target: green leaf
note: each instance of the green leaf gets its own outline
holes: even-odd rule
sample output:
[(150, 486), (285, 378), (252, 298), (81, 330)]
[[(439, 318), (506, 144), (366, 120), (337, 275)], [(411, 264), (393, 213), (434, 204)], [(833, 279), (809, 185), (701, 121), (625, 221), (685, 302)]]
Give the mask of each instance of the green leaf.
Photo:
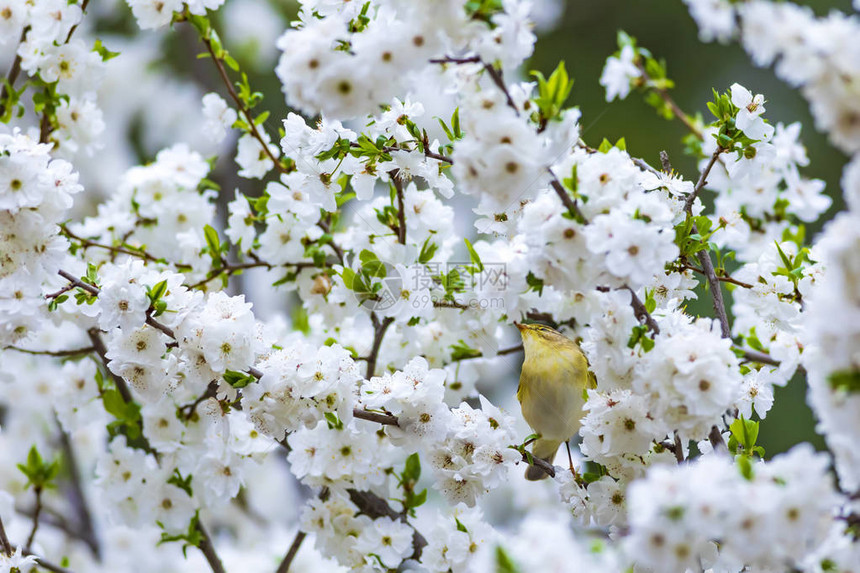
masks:
[(224, 380), (234, 388), (243, 388), (258, 381), (253, 375), (239, 371), (227, 370), (223, 376)]
[(417, 261), (421, 264), (425, 264), (431, 261), (438, 247), (435, 243), (431, 242), (431, 238), (429, 235), (422, 247)]
[(732, 422), (729, 428), (731, 435), (744, 449), (744, 453), (748, 456), (752, 455), (756, 442), (759, 431), (759, 423), (754, 421), (747, 420), (742, 416)]
[(496, 573), (520, 573), (520, 570), (512, 559), (503, 548), (501, 545), (497, 545), (495, 553), (496, 569)]
[(153, 304), (159, 301), (165, 293), (167, 289), (167, 280), (162, 280), (151, 288), (149, 287), (147, 288), (148, 292), (148, 296), (150, 300)]
[(598, 151), (602, 153), (608, 153), (612, 148), (613, 147), (611, 143), (605, 138), (604, 138), (598, 148)]
[(464, 238), (465, 243), (469, 253), (471, 262), (477, 267), (478, 272), (483, 272), (484, 267), (481, 261), (480, 257), (469, 240)]
[(421, 473), (420, 459), (418, 453), (413, 453), (406, 459), (405, 468), (402, 475), (404, 481), (416, 482), (419, 480)]
[(190, 473), (186, 478), (182, 476), (178, 469), (174, 468), (174, 473), (167, 481), (168, 484), (172, 484), (186, 492), (190, 497), (193, 496), (193, 492), (191, 484), (193, 476)]
[(31, 485), (38, 491), (47, 487), (53, 487), (52, 481), (55, 479), (59, 472), (59, 460), (53, 460), (49, 462), (43, 459), (43, 458), (34, 444), (29, 450), (25, 464), (17, 464), (18, 469), (28, 478), (28, 486)]
[(103, 62), (108, 61), (120, 55), (120, 52), (112, 52), (107, 49), (103, 44), (101, 40), (97, 39), (94, 44), (93, 51), (99, 54)]
[(208, 224), (204, 226), (204, 235), (209, 251), (209, 253), (214, 262), (220, 262), (220, 256), (221, 244), (216, 230)]
[(351, 290), (354, 290), (354, 284), (356, 273), (352, 269), (348, 267), (344, 267), (340, 274), (344, 283), (345, 287)]
[(339, 418), (336, 413), (330, 412), (326, 412), (324, 415), (329, 429), (343, 430), (344, 426), (343, 422)]

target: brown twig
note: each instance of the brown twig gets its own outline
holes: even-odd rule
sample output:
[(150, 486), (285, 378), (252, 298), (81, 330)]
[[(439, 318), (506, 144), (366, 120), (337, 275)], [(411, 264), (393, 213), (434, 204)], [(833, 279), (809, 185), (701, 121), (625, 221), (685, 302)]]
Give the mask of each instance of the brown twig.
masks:
[(647, 325), (650, 330), (656, 334), (660, 333), (659, 327), (645, 306), (639, 298), (633, 289), (628, 286), (623, 287), (631, 293), (631, 305), (633, 308), (636, 319)]
[[(65, 43), (68, 44), (72, 37), (72, 36), (77, 29), (80, 23), (75, 23), (69, 31), (66, 38)], [(86, 12), (88, 6), (89, 0), (84, 0), (81, 4), (82, 19)]]
[(715, 453), (716, 452), (727, 452), (728, 449), (718, 426), (714, 425), (709, 432), (708, 439)]
[[(754, 285), (735, 279), (730, 276), (725, 276), (721, 275), (717, 277), (719, 281), (724, 282), (738, 286), (744, 288), (750, 289), (754, 288)], [(684, 264), (681, 268), (681, 270), (691, 270), (695, 272), (703, 275), (705, 274), (704, 270), (689, 264)]]
[(170, 264), (179, 269), (191, 270), (192, 266), (188, 264), (171, 262), (165, 259), (156, 257), (142, 249), (130, 249), (126, 247), (106, 245), (95, 241), (78, 236), (70, 231), (65, 225), (60, 225), (61, 233), (70, 239), (79, 242), (85, 249), (90, 248), (98, 248), (106, 250), (116, 254), (123, 254), (160, 264)]
[(356, 418), (378, 423), (384, 425), (399, 426), (399, 422), (396, 416), (389, 414), (372, 412), (358, 408), (353, 409), (353, 416)]
[(291, 171), (283, 165), (279, 158), (274, 155), (269, 146), (258, 130), (255, 119), (250, 110), (243, 102), (235, 90), (222, 61), (216, 53), (210, 37), (204, 35), (200, 35), (200, 41), (205, 45), (230, 96), (241, 113), (245, 118), (251, 134), (260, 144), (263, 151), (273, 163), (275, 168), (281, 173), (286, 174)]
[(126, 381), (120, 376), (112, 372), (108, 366), (108, 360), (106, 356), (107, 349), (101, 337), (101, 334), (98, 328), (94, 327), (88, 330), (87, 333), (96, 352), (110, 377), (113, 381), (124, 402), (129, 403), (133, 402), (134, 400)]
[(276, 573), (288, 573), (290, 566), (306, 536), (305, 532), (298, 530), (292, 542), (286, 555), (277, 568)]
[(198, 405), (209, 398), (216, 397), (218, 388), (218, 383), (213, 380), (208, 385), (206, 391), (195, 400), (192, 403), (184, 405), (178, 408), (179, 412), (186, 421), (191, 419)]
[[(703, 272), (707, 278), (712, 296), (713, 305), (721, 326), (721, 336), (725, 338), (731, 338), (731, 330), (719, 280), (716, 275), (710, 255), (707, 250), (701, 250), (696, 253), (696, 257), (699, 261)], [(684, 208), (688, 215), (692, 217), (692, 206), (697, 195), (706, 184), (709, 173), (724, 150), (719, 147), (712, 155), (710, 160), (701, 173), (698, 181), (693, 191), (686, 200)], [(698, 228), (694, 222), (691, 229), (694, 233), (698, 234)]]
[[(343, 249), (332, 240), (328, 243), (332, 248), (339, 261), (342, 266), (345, 262), (344, 253)], [(329, 221), (320, 220), (317, 224), (326, 234), (332, 235), (332, 232)]]
[(0, 516), (0, 549), (7, 555), (12, 555), (13, 551), (12, 547), (10, 543), (3, 524), (2, 520), (2, 516)]
[(702, 171), (693, 191), (689, 195), (686, 200), (684, 205), (684, 209), (688, 214), (692, 214), (692, 207), (694, 202), (698, 195), (707, 183), (707, 177), (720, 156), (725, 151), (722, 147), (717, 147), (703, 171)]
[(768, 354), (752, 350), (742, 349), (741, 350), (744, 359), (749, 362), (755, 362), (779, 367), (782, 364)]
[(388, 173), (395, 188), (398, 206), (398, 221), (397, 232), (398, 242), (402, 245), (406, 245), (406, 223), (405, 218), (404, 195), (403, 184), (399, 177), (399, 170), (394, 170)]
[(386, 500), (369, 491), (360, 491), (352, 488), (347, 490), (350, 500), (359, 508), (360, 512), (374, 519), (381, 517), (386, 517), (404, 522), (413, 529), (413, 553), (411, 558), (416, 560), (420, 558), (423, 549), (427, 544), (426, 540), (411, 523), (408, 522), (405, 514), (396, 512), (388, 503)]
[(371, 350), (367, 359), (366, 378), (371, 378), (375, 373), (376, 365), (381, 344), (386, 332), (388, 328), (395, 320), (390, 317), (386, 317), (380, 322), (376, 314), (371, 312), (371, 320), (373, 324), (375, 332)]
[(508, 106), (512, 108), (517, 116), (520, 114), (519, 110), (514, 102), (512, 97), (504, 81), (501, 71), (496, 69), (491, 63), (484, 63), (484, 68), (489, 74), (491, 79), (502, 92), (505, 95)]
[(211, 537), (203, 525), (201, 521), (197, 520), (197, 529), (201, 536), (201, 541), (199, 547), (210, 567), (213, 573), (226, 573), (223, 565), (215, 550)]
[(41, 355), (55, 357), (66, 357), (77, 356), (87, 354), (95, 351), (94, 346), (75, 349), (55, 351), (39, 350), (33, 350), (21, 348), (14, 346), (7, 346), (2, 348), (2, 350), (9, 350), (32, 355)]
[(576, 202), (571, 199), (567, 191), (560, 182), (550, 168), (546, 169), (550, 173), (551, 179), (550, 183), (552, 188), (560, 198), (565, 207), (574, 218), (574, 219), (583, 223), (587, 223), (587, 220), (581, 212)]
[[(0, 93), (0, 117), (6, 114), (5, 102), (9, 94), (8, 89), (14, 89), (14, 84), (20, 74), (22, 58), (19, 52), (16, 49), (16, 55), (11, 66), (4, 84)], [(22, 31), (19, 41), (19, 45), (26, 40), (26, 36), (30, 29), (30, 26), (26, 26)]]
[(24, 552), (29, 552), (32, 546), (34, 539), (39, 526), (39, 520), (42, 509), (42, 486), (38, 485), (34, 486), (35, 500), (34, 512), (33, 512), (31, 529), (24, 547)]
[[(702, 139), (702, 132), (690, 119), (689, 115), (685, 113), (669, 94), (665, 88), (659, 88), (653, 85), (649, 87), (660, 96), (673, 113), (698, 139)], [(644, 64), (640, 61), (637, 65), (643, 76), (649, 80), (653, 79), (647, 73)]]

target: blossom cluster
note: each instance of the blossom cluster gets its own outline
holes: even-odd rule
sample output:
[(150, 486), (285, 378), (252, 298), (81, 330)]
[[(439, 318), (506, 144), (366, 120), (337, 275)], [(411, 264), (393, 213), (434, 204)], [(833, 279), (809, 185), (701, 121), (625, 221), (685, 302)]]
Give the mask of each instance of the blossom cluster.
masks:
[[(811, 242), (805, 231), (832, 206), (821, 181), (808, 178), (800, 124), (768, 122), (764, 96), (734, 83), (707, 103), (714, 122), (683, 113), (671, 100), (665, 66), (623, 32), (600, 80), (609, 101), (642, 91), (663, 116), (681, 118), (699, 171), (689, 177), (631, 156), (623, 139), (593, 147), (584, 142), (580, 110), (567, 104), (573, 84), (564, 65), (524, 81), (519, 69), (534, 49), (531, 1), (303, 0), (289, 28), (253, 0), (128, 0), (139, 28), (167, 36), (169, 23), (198, 36), (229, 97), (164, 86), (165, 97), (199, 102), (199, 126), (210, 146), (171, 142), (156, 153), (150, 119), (132, 139), (152, 160), (97, 179), (102, 187), (83, 193), (73, 164), (138, 121), (128, 108), (105, 126), (97, 97), (114, 53), (90, 39), (83, 2), (0, 0), (0, 46), (18, 44), (16, 61), (29, 78), (18, 91), (13, 73), (4, 88), (1, 117), (18, 127), (0, 132), (0, 459), (0, 519), (15, 547), (0, 547), (0, 569), (30, 571), (40, 559), (60, 555), (77, 571), (323, 570), (463, 572), (544, 570), (830, 570), (853, 563), (860, 479), (857, 333), (860, 159), (846, 167), (842, 189), (849, 208)], [(686, 0), (705, 40), (739, 38), (758, 64), (770, 65), (808, 97), (819, 125), (846, 152), (857, 151), (851, 82), (856, 76), (855, 17), (834, 14), (821, 20), (791, 3)], [(521, 366), (512, 322), (549, 322), (581, 346), (592, 373), (568, 469), (532, 459), (530, 432), (504, 380)], [(810, 401), (835, 462), (836, 486), (824, 456), (803, 445), (769, 460), (755, 438), (775, 395), (799, 371), (808, 374)], [(260, 14), (257, 65), (274, 69), (290, 113), (271, 120), (229, 40), (242, 44), (238, 14)], [(520, 478), (525, 465), (553, 476), (539, 485)], [(124, 50), (153, 49), (133, 35)]]
[(56, 284), (55, 276), (66, 258), (68, 242), (58, 234), (58, 226), (66, 217), (66, 213), (72, 205), (72, 196), (82, 190), (77, 174), (69, 161), (51, 158), (49, 145), (43, 144), (20, 132), (0, 135), (0, 234), (0, 325), (0, 340), (4, 345), (24, 340), (40, 329), (45, 317), (42, 299), (43, 284)]

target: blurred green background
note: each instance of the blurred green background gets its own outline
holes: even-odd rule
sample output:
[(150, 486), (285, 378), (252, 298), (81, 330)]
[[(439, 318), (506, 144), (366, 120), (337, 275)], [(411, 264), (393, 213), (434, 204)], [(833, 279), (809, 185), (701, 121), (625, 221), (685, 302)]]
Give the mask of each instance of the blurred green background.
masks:
[[(847, 158), (829, 144), (825, 136), (816, 131), (807, 103), (799, 93), (777, 78), (771, 69), (755, 68), (739, 44), (701, 43), (697, 27), (680, 0), (625, 1), (621, 0), (587, 1), (566, 1), (564, 12), (557, 26), (540, 37), (529, 68), (548, 73), (563, 59), (571, 76), (576, 80), (570, 101), (582, 110), (583, 140), (596, 147), (604, 137), (612, 141), (625, 136), (628, 151), (654, 165), (660, 165), (658, 153), (666, 149), (674, 168), (689, 179), (697, 179), (695, 159), (683, 155), (681, 139), (687, 132), (680, 122), (661, 119), (634, 91), (626, 100), (607, 103), (599, 79), (606, 57), (617, 49), (616, 32), (621, 29), (638, 39), (639, 45), (666, 61), (670, 77), (677, 83), (672, 95), (681, 108), (691, 115), (700, 111), (707, 120), (706, 102), (712, 99), (712, 87), (723, 93), (735, 81), (766, 97), (766, 116), (771, 123), (800, 121), (803, 125), (802, 138), (808, 150), (810, 164), (803, 172), (808, 176), (825, 180), (834, 204), (821, 220), (826, 221), (843, 206), (838, 181)], [(765, 447), (768, 457), (788, 449), (797, 442), (808, 441), (821, 450), (824, 446), (822, 438), (815, 433), (813, 416), (805, 401), (806, 387), (804, 376), (798, 375), (784, 388), (776, 388), (775, 405), (761, 426), (760, 443)], [(800, 1), (822, 15), (833, 9), (852, 12), (850, 0)], [(691, 311), (714, 315), (706, 294)], [(808, 227), (807, 237), (813, 237), (823, 226), (819, 223)]]

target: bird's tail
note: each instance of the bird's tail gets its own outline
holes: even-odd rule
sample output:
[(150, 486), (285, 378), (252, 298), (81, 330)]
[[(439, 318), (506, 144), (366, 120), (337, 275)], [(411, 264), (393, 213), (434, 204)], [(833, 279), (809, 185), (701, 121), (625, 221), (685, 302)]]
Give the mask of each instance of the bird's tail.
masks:
[[(544, 439), (539, 439), (533, 444), (532, 455), (536, 458), (541, 459), (551, 464), (561, 443), (560, 441)], [(534, 481), (543, 479), (549, 476), (543, 470), (535, 466), (529, 465), (526, 469), (525, 476), (527, 480)]]

